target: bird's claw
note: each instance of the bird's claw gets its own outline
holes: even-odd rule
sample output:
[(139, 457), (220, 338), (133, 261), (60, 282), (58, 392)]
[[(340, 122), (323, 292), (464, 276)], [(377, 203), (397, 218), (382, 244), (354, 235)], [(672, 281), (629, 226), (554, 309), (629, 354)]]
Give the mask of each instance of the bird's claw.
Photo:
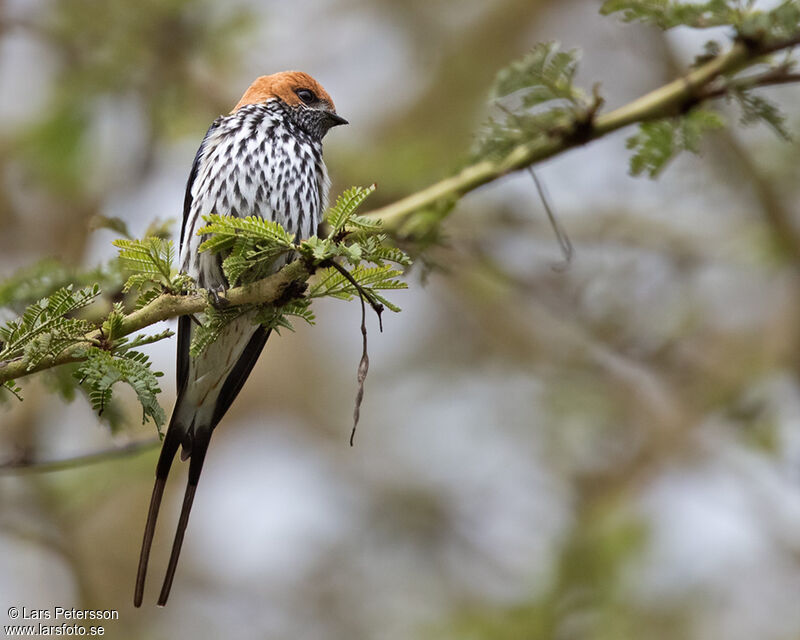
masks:
[(211, 306), (218, 310), (224, 309), (230, 306), (230, 302), (225, 296), (227, 290), (224, 285), (219, 285), (219, 286), (208, 289), (209, 303), (210, 301)]

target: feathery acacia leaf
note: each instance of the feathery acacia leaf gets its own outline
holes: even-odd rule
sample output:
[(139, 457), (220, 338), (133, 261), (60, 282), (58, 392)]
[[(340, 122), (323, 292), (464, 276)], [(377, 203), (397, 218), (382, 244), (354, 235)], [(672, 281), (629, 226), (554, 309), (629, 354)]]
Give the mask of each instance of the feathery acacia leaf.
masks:
[(115, 303), (111, 311), (105, 320), (102, 325), (102, 331), (105, 338), (108, 343), (112, 344), (122, 335), (124, 323), (125, 313), (121, 303)]
[(195, 327), (190, 348), (190, 355), (197, 358), (209, 345), (217, 340), (227, 325), (234, 320), (253, 312), (254, 307), (250, 305), (218, 308), (209, 305), (203, 313), (200, 326)]
[(207, 225), (198, 231), (198, 235), (207, 236), (199, 248), (200, 252), (226, 253), (222, 266), (227, 279), (232, 286), (263, 277), (272, 271), (277, 258), (291, 251), (293, 247), (293, 236), (278, 223), (255, 216), (241, 218), (230, 216), (211, 215), (203, 217)]
[(765, 41), (785, 38), (797, 33), (800, 22), (800, 2), (796, 0), (786, 0), (767, 10), (756, 7), (754, 0), (708, 0), (704, 2), (691, 2), (672, 0), (608, 0), (601, 6), (601, 14), (606, 15), (619, 13), (624, 22), (642, 22), (666, 30), (681, 26), (699, 29), (724, 26), (732, 26), (740, 36)]
[(157, 401), (157, 396), (160, 392), (158, 378), (163, 376), (162, 372), (153, 371), (148, 356), (138, 351), (128, 351), (118, 356), (93, 346), (87, 351), (86, 358), (76, 371), (75, 376), (88, 395), (92, 408), (101, 415), (108, 407), (112, 398), (112, 387), (119, 382), (125, 383), (132, 387), (142, 407), (142, 422), (152, 419), (160, 433), (166, 418), (164, 411)]
[(680, 117), (643, 123), (639, 127), (639, 131), (627, 139), (627, 148), (635, 150), (630, 162), (630, 171), (633, 176), (645, 173), (654, 179), (679, 152), (684, 151), (699, 153), (702, 137), (708, 132), (724, 128), (725, 122), (719, 114), (710, 110), (697, 108)]
[(763, 123), (770, 127), (777, 135), (787, 141), (791, 139), (791, 135), (786, 127), (785, 116), (775, 104), (752, 90), (734, 87), (730, 90), (729, 95), (741, 109), (740, 124), (747, 126), (759, 123)]
[(474, 157), (498, 156), (506, 153), (515, 146), (523, 142), (528, 143), (544, 142), (556, 130), (569, 128), (586, 112), (588, 105), (583, 91), (574, 86), (580, 55), (577, 50), (561, 51), (559, 43), (550, 42), (537, 44), (529, 53), (498, 72), (490, 95), (498, 114), (489, 118), (483, 128), (483, 132), (473, 152)]
[(119, 239), (112, 242), (119, 250), (119, 262), (123, 271), (128, 277), (123, 289), (126, 292), (138, 290), (136, 308), (142, 307), (163, 292), (180, 293), (190, 290), (191, 278), (184, 274), (177, 273), (173, 266), (176, 256), (174, 245), (172, 241), (159, 236), (150, 236), (141, 240)]
[(287, 249), (292, 248), (293, 236), (286, 231), (279, 223), (255, 216), (250, 216), (243, 218), (213, 214), (203, 218), (207, 225), (198, 230), (198, 235), (213, 235), (200, 245), (200, 251), (218, 252), (217, 244), (221, 241), (233, 242), (238, 239), (246, 239), (257, 243), (262, 242), (280, 245)]
[(137, 277), (133, 285), (130, 279), (126, 289), (137, 287), (144, 283), (150, 281), (169, 287), (172, 267), (175, 257), (175, 250), (172, 242), (156, 237), (149, 237), (141, 240), (119, 239), (113, 241), (114, 246), (119, 248), (119, 259), (124, 270), (132, 274), (131, 279)]
[(375, 191), (377, 185), (373, 184), (367, 187), (354, 186), (343, 192), (325, 215), (325, 219), (330, 228), (329, 238), (335, 238), (349, 226), (355, 230), (374, 229), (380, 226), (380, 221), (355, 216), (356, 211), (368, 196)]
[(264, 305), (257, 313), (255, 317), (256, 322), (269, 329), (273, 329), (279, 334), (282, 327), (292, 331), (296, 330), (288, 317), (293, 316), (303, 320), (310, 325), (314, 325), (316, 320), (315, 315), (311, 308), (311, 300), (307, 298), (299, 298), (279, 307), (272, 305)]
[(671, 0), (608, 0), (602, 5), (601, 14), (621, 13), (621, 18), (627, 22), (644, 22), (666, 30), (678, 26), (687, 26), (697, 28), (705, 28), (736, 23), (741, 15), (739, 3), (726, 0), (710, 0), (706, 2), (678, 2)]
[(502, 98), (521, 91), (523, 106), (527, 108), (534, 107), (554, 100), (576, 102), (581, 98), (581, 92), (574, 87), (574, 78), (578, 68), (579, 54), (578, 50), (560, 51), (559, 43), (553, 42), (539, 43), (525, 56), (513, 62), (498, 73), (490, 96), (494, 99)]
[(381, 264), (384, 262), (392, 262), (402, 266), (410, 266), (411, 260), (407, 253), (396, 247), (386, 244), (387, 240), (386, 236), (382, 234), (366, 236), (359, 241), (361, 252), (361, 259), (365, 261), (377, 264)]
[(174, 331), (167, 329), (157, 333), (149, 335), (145, 334), (136, 335), (133, 339), (123, 338), (116, 341), (114, 345), (114, 353), (121, 354), (135, 348), (154, 343), (174, 336)]
[[(398, 279), (403, 273), (386, 264), (376, 267), (357, 266), (351, 270), (350, 274), (358, 285), (365, 291), (370, 294), (392, 311), (399, 312), (400, 308), (387, 300), (376, 291), (381, 290), (389, 290), (406, 289), (408, 284)], [(333, 297), (345, 300), (350, 300), (359, 295), (357, 288), (335, 268), (326, 268), (318, 272), (306, 295), (310, 298)]]
[(49, 297), (28, 306), (20, 318), (9, 322), (0, 328), (0, 340), (3, 346), (0, 352), (0, 360), (5, 361), (21, 357), (29, 370), (48, 357), (55, 357), (68, 348), (85, 341), (85, 335), (91, 328), (90, 322), (70, 315), (87, 306), (101, 294), (98, 285), (76, 291), (70, 285), (59, 289)]

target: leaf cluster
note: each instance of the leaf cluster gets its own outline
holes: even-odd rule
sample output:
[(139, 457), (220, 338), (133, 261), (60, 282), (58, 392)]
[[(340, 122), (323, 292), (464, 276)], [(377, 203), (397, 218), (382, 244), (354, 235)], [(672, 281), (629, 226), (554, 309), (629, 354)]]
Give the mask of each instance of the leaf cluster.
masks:
[(75, 378), (85, 390), (93, 409), (102, 416), (112, 399), (112, 387), (119, 382), (127, 384), (133, 389), (142, 407), (142, 422), (152, 419), (159, 431), (165, 422), (165, 412), (158, 402), (157, 396), (161, 391), (157, 380), (164, 374), (153, 370), (148, 356), (141, 352), (128, 349), (117, 355), (96, 347), (92, 347), (85, 353), (85, 359), (75, 373)]
[[(607, 0), (600, 9), (603, 14), (618, 13), (626, 22), (639, 21), (665, 30), (681, 26), (699, 29), (710, 27), (729, 26), (737, 37), (746, 41), (766, 45), (775, 40), (796, 37), (800, 32), (800, 0), (784, 0), (768, 10), (757, 8), (755, 0), (710, 0), (706, 2), (682, 2), (674, 0)], [(724, 117), (707, 106), (697, 106), (705, 99), (700, 95), (693, 99), (695, 106), (677, 116), (640, 124), (637, 132), (627, 140), (628, 148), (634, 151), (629, 168), (633, 175), (645, 174), (656, 177), (674, 156), (683, 151), (698, 152), (703, 134), (726, 127)], [(790, 138), (783, 114), (775, 104), (756, 91), (760, 86), (779, 80), (791, 72), (795, 63), (789, 56), (777, 64), (767, 55), (759, 66), (760, 71), (743, 77), (732, 74), (720, 78), (711, 87), (710, 97), (723, 97), (740, 110), (740, 123), (744, 125), (765, 124), (784, 139)], [(697, 57), (696, 64), (702, 64), (719, 55), (721, 49), (716, 41), (706, 43), (703, 53)]]
[(740, 37), (761, 42), (768, 42), (789, 37), (797, 33), (800, 16), (800, 2), (796, 0), (785, 0), (767, 10), (757, 7), (755, 0), (708, 0), (704, 2), (691, 2), (672, 0), (607, 0), (600, 9), (603, 15), (618, 13), (625, 22), (643, 22), (665, 30), (683, 26), (698, 29), (725, 26), (732, 27)]
[(665, 30), (680, 26), (687, 26), (695, 28), (705, 28), (735, 24), (742, 18), (742, 4), (753, 4), (724, 0), (709, 0), (705, 2), (680, 2), (672, 0), (606, 0), (601, 9), (601, 14), (606, 15), (618, 12), (624, 21), (629, 22), (637, 21), (653, 25)]
[(278, 258), (291, 252), (294, 246), (293, 237), (278, 223), (255, 216), (241, 218), (230, 216), (210, 215), (204, 217), (206, 225), (197, 232), (206, 238), (199, 248), (201, 252), (207, 251), (225, 256), (222, 262), (223, 271), (230, 285), (234, 286), (262, 278), (271, 273)]
[(203, 353), (208, 346), (217, 341), (227, 325), (231, 322), (247, 314), (253, 314), (253, 305), (247, 305), (224, 307), (216, 307), (209, 304), (202, 315), (202, 320), (198, 320), (199, 325), (195, 327), (190, 348), (190, 357), (196, 357)]
[(91, 322), (76, 316), (78, 312), (92, 303), (100, 294), (99, 285), (75, 290), (71, 284), (58, 289), (51, 295), (28, 306), (19, 318), (8, 322), (0, 328), (0, 339), (2, 343), (0, 350), (0, 361), (8, 361), (14, 359), (22, 359), (29, 371), (46, 358), (54, 358), (70, 347), (86, 342), (86, 335), (92, 328)]
[(362, 293), (381, 303), (392, 311), (399, 312), (399, 308), (377, 292), (388, 290), (404, 289), (408, 286), (399, 279), (403, 272), (394, 265), (405, 267), (411, 264), (410, 258), (399, 248), (389, 245), (387, 234), (381, 233), (382, 225), (380, 220), (357, 215), (356, 210), (375, 189), (375, 185), (366, 188), (353, 187), (344, 192), (325, 216), (329, 231), (326, 238), (312, 238), (302, 244), (298, 251), (322, 265), (331, 260), (340, 258), (350, 265), (351, 281), (338, 270), (331, 266), (323, 267), (317, 271), (307, 294), (309, 298), (331, 297), (348, 300)]
[(652, 178), (657, 177), (670, 161), (681, 151), (699, 152), (703, 135), (708, 132), (724, 128), (726, 122), (716, 111), (697, 107), (683, 116), (640, 124), (638, 131), (627, 140), (627, 147), (634, 151), (630, 161), (630, 171), (632, 175), (646, 174)]
[(750, 126), (760, 123), (765, 124), (772, 129), (775, 134), (787, 141), (792, 138), (787, 128), (785, 115), (775, 103), (745, 86), (732, 86), (728, 92), (727, 97), (729, 102), (733, 101), (740, 110), (740, 124)]
[[(690, 109), (681, 115), (640, 124), (637, 132), (628, 138), (627, 147), (635, 152), (630, 161), (630, 172), (634, 175), (646, 174), (651, 178), (656, 177), (675, 156), (682, 151), (699, 153), (701, 140), (705, 134), (725, 128), (727, 124), (726, 118), (706, 102)], [(791, 135), (786, 125), (785, 116), (776, 104), (757, 91), (759, 83), (791, 72), (795, 62), (788, 60), (777, 64), (764, 64), (760, 72), (746, 77), (723, 78), (717, 85), (716, 93), (739, 110), (739, 123), (745, 127), (763, 123), (784, 140), (791, 140)]]
[[(204, 217), (206, 224), (198, 233), (206, 237), (199, 249), (221, 255), (224, 274), (231, 285), (243, 285), (276, 271), (279, 260), (291, 255), (298, 255), (316, 271), (305, 296), (292, 299), (281, 305), (245, 305), (234, 308), (219, 308), (209, 305), (203, 314), (201, 326), (195, 329), (191, 349), (192, 355), (196, 356), (217, 339), (228, 323), (249, 313), (255, 322), (271, 329), (294, 329), (289, 317), (294, 316), (313, 325), (314, 315), (310, 305), (313, 299), (327, 297), (349, 300), (360, 293), (394, 311), (401, 310), (378, 291), (406, 288), (406, 284), (398, 279), (403, 273), (393, 265), (408, 266), (411, 260), (403, 251), (391, 244), (379, 220), (357, 215), (358, 208), (375, 189), (373, 185), (365, 188), (353, 187), (341, 194), (325, 216), (326, 236), (314, 236), (299, 243), (278, 223), (255, 217), (242, 218), (214, 215)], [(351, 281), (330, 264), (339, 261), (350, 266)]]
[[(54, 359), (69, 351), (84, 364), (74, 370), (75, 375), (49, 376), (48, 380), (66, 400), (74, 399), (76, 386), (84, 391), (95, 409), (101, 408), (105, 419), (116, 419), (116, 412), (108, 411), (112, 397), (111, 386), (117, 382), (127, 383), (133, 388), (142, 405), (145, 417), (153, 419), (159, 428), (163, 423), (163, 414), (155, 398), (158, 387), (154, 380), (162, 374), (151, 370), (149, 359), (132, 349), (172, 336), (171, 330), (127, 338), (123, 326), (126, 310), (120, 301), (111, 305), (111, 311), (103, 314), (101, 300), (104, 287), (113, 300), (119, 292), (137, 289), (139, 293), (132, 302), (138, 308), (164, 291), (178, 292), (187, 288), (191, 280), (172, 271), (171, 264), (175, 254), (171, 244), (156, 228), (158, 235), (140, 240), (123, 239), (115, 241), (120, 250), (119, 258), (103, 267), (84, 272), (68, 267), (53, 259), (44, 260), (13, 275), (0, 286), (0, 305), (13, 310), (27, 303), (17, 318), (0, 327), (0, 362), (22, 361), (29, 371), (47, 359)], [(5, 389), (22, 399), (21, 390), (12, 380), (4, 384)], [(80, 283), (94, 280), (93, 284), (80, 288), (70, 284), (59, 286), (65, 279)], [(33, 295), (42, 295), (38, 300), (30, 301)], [(123, 286), (124, 274), (129, 276)]]
[(124, 292), (137, 291), (135, 308), (141, 308), (164, 292), (176, 294), (188, 291), (191, 287), (191, 279), (186, 275), (177, 272), (173, 267), (176, 256), (174, 243), (170, 240), (157, 236), (150, 236), (140, 240), (132, 239), (118, 239), (112, 242), (119, 250), (119, 263), (124, 274), (128, 276), (123, 288)]
[(491, 98), (499, 115), (491, 116), (484, 127), (484, 131), (474, 151), (474, 155), (479, 157), (504, 155), (513, 147), (522, 143), (536, 143), (559, 133), (567, 132), (574, 127), (575, 122), (583, 119), (591, 108), (584, 93), (574, 85), (580, 56), (578, 50), (562, 51), (558, 43), (550, 42), (537, 44), (527, 55), (513, 62), (498, 73), (491, 91)]

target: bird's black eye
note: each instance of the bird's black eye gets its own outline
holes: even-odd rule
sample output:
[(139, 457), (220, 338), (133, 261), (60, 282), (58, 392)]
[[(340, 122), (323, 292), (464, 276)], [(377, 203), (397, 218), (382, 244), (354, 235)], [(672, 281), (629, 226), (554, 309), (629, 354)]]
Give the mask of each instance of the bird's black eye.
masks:
[(300, 100), (307, 105), (312, 103), (316, 100), (316, 96), (311, 90), (305, 89), (299, 89), (295, 91), (297, 95)]

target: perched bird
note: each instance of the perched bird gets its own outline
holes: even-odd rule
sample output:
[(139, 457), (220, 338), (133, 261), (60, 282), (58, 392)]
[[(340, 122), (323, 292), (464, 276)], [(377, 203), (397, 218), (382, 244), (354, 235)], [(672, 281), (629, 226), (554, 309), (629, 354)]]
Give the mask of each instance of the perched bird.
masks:
[[(196, 231), (203, 226), (203, 216), (211, 213), (243, 217), (253, 215), (278, 222), (301, 239), (314, 235), (327, 204), (329, 180), (322, 156), (322, 139), (330, 128), (348, 123), (338, 115), (329, 94), (308, 74), (292, 71), (263, 76), (255, 80), (229, 115), (217, 118), (208, 130), (195, 157), (186, 188), (180, 244), (180, 269), (194, 278), (198, 286), (218, 293), (227, 287), (219, 255), (197, 252), (202, 239)], [(254, 324), (249, 314), (232, 321), (216, 341), (195, 359), (188, 355), (194, 326), (190, 317), (179, 318), (177, 344), (177, 397), (156, 468), (156, 478), (144, 533), (134, 597), (135, 606), (141, 606), (149, 555), (166, 480), (177, 450), (182, 447), (181, 460), (190, 459), (187, 487), (163, 586), (157, 604), (165, 605), (171, 588), (195, 492), (212, 432), (237, 396), (266, 343), (270, 331)]]

